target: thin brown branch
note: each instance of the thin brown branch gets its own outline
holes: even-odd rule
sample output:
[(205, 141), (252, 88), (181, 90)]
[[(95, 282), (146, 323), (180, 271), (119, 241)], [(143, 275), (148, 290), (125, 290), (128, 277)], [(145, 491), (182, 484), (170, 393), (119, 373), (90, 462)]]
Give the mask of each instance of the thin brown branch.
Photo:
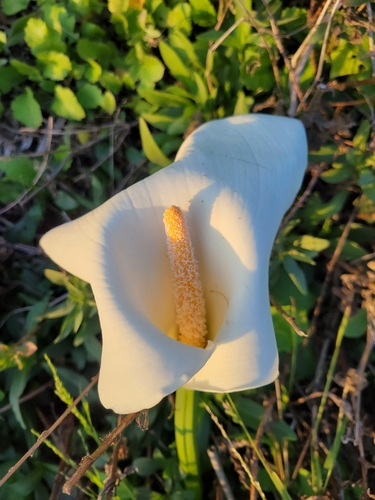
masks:
[(303, 97), (302, 91), (299, 86), (299, 82), (297, 80), (295, 71), (287, 54), (283, 45), (281, 36), (274, 17), (270, 8), (268, 0), (262, 0), (266, 8), (269, 17), (270, 23), (271, 28), (275, 42), (281, 56), (282, 56), (284, 63), (287, 68), (289, 72), (289, 76), (291, 84), (299, 100), (302, 101)]
[(315, 331), (316, 327), (316, 323), (321, 312), (324, 298), (325, 298), (332, 275), (339, 258), (342, 250), (347, 239), (353, 222), (354, 222), (357, 212), (356, 207), (352, 212), (342, 234), (341, 235), (332, 257), (327, 266), (327, 271), (321, 290), (320, 294), (317, 300), (316, 305), (313, 312), (313, 316), (307, 334), (308, 337), (312, 335)]
[(245, 20), (242, 16), (213, 44), (209, 47), (207, 52), (206, 61), (205, 75), (209, 92), (212, 93), (213, 91), (213, 86), (211, 78), (210, 69), (212, 55), (214, 52), (232, 32)]
[(279, 231), (284, 228), (289, 221), (293, 218), (296, 213), (304, 204), (308, 198), (311, 194), (313, 189), (315, 186), (325, 166), (318, 166), (313, 168), (312, 172), (312, 176), (304, 192), (293, 206), (289, 213), (285, 217), (282, 222), (280, 226)]
[(278, 311), (283, 317), (290, 325), (293, 329), (299, 336), (306, 337), (306, 334), (299, 327), (296, 323), (294, 318), (285, 311), (272, 295), (270, 295), (270, 299), (271, 303)]
[[(36, 396), (42, 392), (46, 391), (45, 390), (53, 385), (53, 381), (52, 380), (47, 382), (38, 388), (23, 396), (19, 399), (19, 403), (22, 403), (34, 398)], [(0, 408), (0, 414), (4, 413), (9, 410), (13, 408), (11, 404), (7, 404)]]
[(54, 423), (50, 428), (42, 432), (40, 436), (35, 443), (23, 456), (14, 466), (10, 468), (8, 472), (0, 481), (0, 487), (10, 478), (29, 457), (33, 455), (38, 448), (44, 441), (61, 423), (71, 412), (73, 408), (77, 406), (77, 405), (88, 393), (97, 382), (100, 375), (95, 375), (92, 379), (90, 383), (64, 412)]
[(140, 412), (136, 412), (127, 415), (116, 428), (109, 433), (104, 439), (101, 445), (91, 454), (86, 456), (82, 459), (78, 468), (73, 474), (66, 482), (63, 488), (63, 493), (67, 494), (69, 495), (72, 489), (85, 474), (87, 471), (93, 464), (108, 448), (110, 446), (115, 443), (118, 438), (119, 438), (126, 427), (138, 416)]

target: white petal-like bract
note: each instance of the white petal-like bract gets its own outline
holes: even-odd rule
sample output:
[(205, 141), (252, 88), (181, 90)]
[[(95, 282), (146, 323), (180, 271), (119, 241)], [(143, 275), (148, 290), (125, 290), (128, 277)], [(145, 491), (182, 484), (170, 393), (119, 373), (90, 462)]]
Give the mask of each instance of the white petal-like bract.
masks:
[[(283, 215), (292, 203), (301, 184), (307, 162), (307, 148), (304, 128), (299, 120), (265, 115), (245, 115), (210, 122), (200, 127), (184, 141), (173, 164), (115, 196), (95, 210), (80, 218), (49, 231), (41, 240), (41, 246), (56, 263), (71, 273), (91, 283), (97, 303), (103, 336), (103, 347), (99, 383), (99, 395), (104, 406), (122, 414), (152, 407), (180, 386), (204, 391), (231, 392), (260, 386), (272, 382), (278, 375), (278, 356), (270, 311), (268, 289), (268, 265), (273, 242)], [(163, 225), (163, 212), (169, 205), (177, 205), (183, 210), (193, 243), (205, 295), (209, 343), (204, 350), (177, 342), (171, 277)]]

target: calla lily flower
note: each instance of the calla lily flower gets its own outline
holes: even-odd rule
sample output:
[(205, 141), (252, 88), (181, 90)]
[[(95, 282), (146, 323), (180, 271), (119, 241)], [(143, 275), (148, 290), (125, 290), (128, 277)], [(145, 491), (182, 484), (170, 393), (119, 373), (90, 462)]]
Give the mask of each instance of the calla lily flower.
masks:
[[(51, 230), (41, 238), (41, 247), (59, 266), (91, 284), (97, 304), (102, 330), (103, 344), (99, 383), (99, 394), (102, 404), (120, 414), (133, 412), (156, 405), (162, 398), (180, 387), (210, 392), (232, 392), (258, 387), (274, 381), (278, 374), (278, 356), (269, 303), (268, 282), (269, 259), (274, 239), (283, 215), (292, 203), (300, 187), (307, 162), (307, 148), (304, 128), (299, 120), (258, 114), (233, 117), (209, 122), (198, 128), (182, 145), (173, 164), (119, 193), (94, 211)], [(177, 341), (176, 322), (171, 273), (163, 227), (163, 212), (170, 205), (178, 205), (184, 214), (198, 263), (206, 307), (208, 340), (206, 348), (193, 347)]]

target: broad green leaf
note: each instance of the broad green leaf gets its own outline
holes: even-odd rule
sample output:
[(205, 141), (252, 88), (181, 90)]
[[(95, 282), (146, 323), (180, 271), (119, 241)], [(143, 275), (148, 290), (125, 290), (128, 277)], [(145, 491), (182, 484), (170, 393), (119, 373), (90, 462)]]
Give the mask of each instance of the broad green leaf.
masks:
[(367, 326), (367, 313), (366, 309), (359, 309), (357, 313), (349, 319), (346, 325), (345, 329), (344, 336), (348, 338), (358, 338), (365, 334)]
[(112, 72), (108, 71), (104, 71), (101, 76), (99, 80), (101, 85), (107, 90), (111, 91), (112, 93), (116, 94), (120, 91), (123, 84), (122, 79), (116, 74)]
[[(253, 430), (257, 430), (260, 424), (263, 415), (265, 410), (263, 406), (256, 402), (250, 399), (239, 394), (233, 394), (232, 398), (235, 405), (237, 409), (239, 415), (244, 424), (249, 428)], [(240, 423), (240, 421), (235, 414), (232, 419), (236, 423)]]
[(310, 152), (309, 157), (309, 162), (314, 163), (318, 163), (322, 162), (331, 163), (334, 159), (337, 154), (337, 150), (338, 150), (337, 144), (333, 143), (328, 143), (324, 145), (317, 151), (314, 151)]
[(168, 166), (171, 162), (168, 157), (164, 155), (164, 154), (156, 143), (153, 137), (148, 128), (147, 124), (143, 118), (139, 118), (140, 133), (141, 137), (142, 147), (146, 156), (148, 160), (157, 165), (161, 167)]
[(38, 226), (43, 218), (43, 207), (39, 204), (34, 204), (26, 213), (21, 219), (16, 222), (13, 226), (6, 229), (3, 234), (5, 238), (9, 241), (13, 243), (17, 243), (30, 244), (34, 240)]
[(37, 59), (41, 64), (43, 68), (43, 74), (45, 77), (55, 81), (63, 80), (69, 73), (72, 69), (72, 65), (70, 60), (68, 56), (60, 52), (52, 51), (46, 52), (39, 52), (37, 55)]
[(353, 146), (363, 151), (365, 151), (367, 146), (367, 142), (369, 138), (371, 131), (371, 125), (369, 121), (370, 120), (363, 120), (360, 125), (353, 139)]
[(138, 89), (138, 94), (151, 104), (160, 107), (175, 107), (180, 108), (188, 105), (192, 102), (185, 98), (169, 93), (156, 90), (142, 89)]
[(297, 436), (296, 434), (287, 423), (283, 420), (278, 420), (276, 421), (270, 422), (269, 427), (270, 431), (276, 439), (280, 441), (284, 440), (291, 441), (297, 441)]
[(299, 238), (295, 240), (295, 244), (299, 245), (303, 249), (312, 251), (316, 252), (320, 252), (324, 250), (330, 246), (330, 241), (326, 239), (310, 236), (312, 235), (304, 235)]
[(64, 31), (69, 33), (73, 31), (74, 26), (75, 22), (75, 17), (69, 15), (65, 7), (58, 5), (52, 5), (48, 3), (42, 4), (42, 10), (44, 14), (44, 20), (48, 27), (56, 31), (57, 33), (62, 34)]
[(235, 107), (233, 113), (234, 116), (248, 114), (249, 112), (249, 107), (246, 101), (246, 97), (243, 91), (239, 91), (237, 95), (237, 99)]
[(41, 126), (42, 122), (42, 115), (40, 106), (38, 102), (34, 97), (32, 90), (28, 87), (26, 87), (25, 92), (16, 97), (11, 103), (11, 107), (14, 117), (19, 121), (28, 127), (32, 128), (37, 129)]
[(43, 79), (41, 74), (39, 70), (35, 67), (28, 64), (22, 61), (16, 59), (12, 59), (10, 62), (11, 66), (21, 75), (27, 76), (29, 80), (40, 82)]
[(11, 383), (9, 394), (9, 401), (12, 407), (12, 409), (18, 422), (24, 430), (26, 427), (22, 415), (20, 411), (19, 403), (19, 399), (23, 393), (26, 386), (28, 382), (29, 374), (32, 365), (29, 363), (21, 370), (16, 372), (13, 377)]
[(71, 89), (57, 85), (55, 88), (55, 97), (52, 104), (51, 108), (57, 115), (71, 120), (75, 120), (79, 121), (83, 119), (86, 115), (84, 110), (74, 94)]
[(188, 35), (191, 33), (192, 26), (191, 21), (191, 7), (189, 3), (185, 2), (181, 2), (174, 6), (174, 7), (169, 13), (167, 19), (167, 25), (171, 28), (176, 28), (181, 31)]
[(142, 116), (148, 123), (162, 131), (167, 131), (170, 125), (174, 123), (175, 119), (174, 117), (162, 114), (157, 114), (143, 113)]
[(181, 59), (188, 67), (196, 69), (200, 71), (204, 71), (205, 67), (198, 56), (193, 43), (179, 30), (173, 30), (169, 36), (169, 40), (171, 45), (173, 49), (177, 52)]
[(65, 53), (66, 51), (66, 45), (63, 41), (59, 33), (49, 28), (43, 20), (38, 18), (30, 18), (27, 23), (25, 29), (25, 41), (35, 56), (38, 52), (55, 51)]
[(0, 51), (7, 42), (7, 36), (5, 32), (1, 30), (0, 31)]
[(358, 46), (352, 44), (343, 38), (339, 37), (337, 46), (331, 51), (330, 56), (332, 63), (330, 73), (330, 80), (341, 76), (358, 74), (364, 61), (358, 56)]
[(143, 82), (156, 82), (161, 80), (164, 74), (164, 66), (159, 59), (153, 56), (147, 55), (143, 55), (140, 61), (132, 65), (130, 69), (130, 77), (134, 80), (139, 80)]
[(81, 34), (84, 38), (88, 38), (93, 40), (97, 40), (101, 38), (105, 37), (106, 33), (100, 26), (91, 22), (85, 22), (81, 27)]
[(18, 182), (26, 186), (30, 186), (34, 178), (35, 178), (36, 172), (33, 166), (33, 162), (30, 158), (24, 157), (16, 157), (8, 160), (0, 159), (0, 171), (3, 171), (10, 180)]
[(329, 184), (334, 184), (342, 182), (348, 179), (354, 175), (354, 171), (350, 165), (346, 163), (334, 163), (331, 169), (324, 171), (319, 177)]
[(107, 114), (112, 115), (114, 112), (116, 108), (116, 100), (113, 94), (108, 90), (102, 95), (100, 106)]
[(77, 208), (78, 208), (79, 204), (72, 196), (65, 192), (60, 190), (58, 190), (54, 196), (53, 200), (54, 204), (62, 210), (66, 211), (73, 210)]
[(77, 52), (80, 57), (85, 61), (94, 60), (98, 61), (102, 66), (108, 67), (111, 61), (114, 54), (113, 46), (108, 43), (98, 42), (92, 40), (81, 38), (77, 44)]
[(191, 79), (191, 75), (190, 71), (182, 61), (175, 51), (175, 50), (170, 47), (166, 42), (161, 41), (159, 45), (159, 49), (163, 60), (172, 75), (176, 77), (177, 79), (183, 77)]
[(195, 99), (196, 102), (204, 106), (206, 104), (209, 97), (208, 92), (207, 86), (206, 84), (199, 74), (200, 73), (194, 72), (194, 77), (197, 88), (197, 93)]
[(77, 93), (77, 98), (80, 104), (86, 109), (96, 109), (100, 104), (102, 100), (102, 92), (97, 86), (87, 83), (82, 86)]
[(13, 90), (24, 80), (24, 76), (20, 75), (20, 74), (16, 69), (11, 66), (0, 67), (0, 91), (2, 94), (6, 94)]
[(1, 8), (4, 14), (8, 16), (12, 16), (18, 13), (27, 8), (30, 0), (3, 0), (2, 3)]
[(126, 13), (128, 9), (129, 5), (129, 0), (108, 0), (108, 9), (111, 14), (119, 14)]
[(283, 258), (283, 263), (284, 267), (290, 278), (300, 292), (304, 295), (306, 295), (308, 291), (307, 288), (307, 284), (304, 272), (302, 270), (294, 259), (287, 256)]
[(62, 286), (66, 286), (68, 279), (67, 275), (64, 273), (59, 271), (48, 269), (44, 269), (44, 274), (48, 280), (57, 285)]
[(216, 24), (217, 20), (216, 12), (214, 7), (209, 0), (189, 0), (192, 10), (192, 18), (194, 22), (200, 26), (205, 27), (212, 27)]
[(141, 457), (134, 460), (132, 465), (135, 467), (137, 474), (143, 477), (147, 477), (154, 474), (158, 470), (163, 469), (165, 465), (165, 461), (160, 457), (156, 458), (150, 457)]
[(91, 83), (95, 83), (98, 82), (102, 73), (102, 69), (100, 65), (94, 60), (90, 58), (87, 62), (88, 65), (85, 71), (84, 75), (87, 80)]

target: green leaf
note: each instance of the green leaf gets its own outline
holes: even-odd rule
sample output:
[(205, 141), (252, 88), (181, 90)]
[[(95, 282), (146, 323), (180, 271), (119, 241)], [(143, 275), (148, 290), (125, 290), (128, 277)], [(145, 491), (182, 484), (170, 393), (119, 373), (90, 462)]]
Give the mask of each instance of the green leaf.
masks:
[(44, 269), (44, 274), (48, 280), (52, 282), (54, 284), (65, 287), (67, 282), (68, 282), (68, 278), (66, 274), (62, 272), (49, 269)]
[(112, 14), (122, 14), (127, 12), (129, 5), (129, 0), (108, 0), (108, 9), (111, 13)]
[(294, 244), (295, 244), (306, 250), (317, 252), (321, 252), (330, 246), (330, 241), (326, 239), (310, 236), (312, 235), (304, 235), (294, 240)]
[(247, 103), (246, 97), (243, 91), (239, 91), (237, 95), (237, 99), (235, 107), (233, 113), (234, 116), (248, 114), (249, 112), (249, 107)]
[(330, 55), (332, 62), (330, 73), (330, 79), (336, 78), (340, 76), (358, 74), (360, 70), (363, 65), (363, 61), (358, 57), (358, 46), (353, 45), (343, 38), (339, 37), (337, 45), (332, 51)]
[(99, 81), (102, 86), (107, 90), (111, 91), (112, 93), (116, 94), (120, 91), (123, 84), (122, 80), (119, 76), (112, 72), (106, 71), (104, 71), (101, 76)]
[(362, 336), (366, 331), (368, 321), (367, 320), (367, 313), (366, 309), (359, 309), (357, 313), (349, 319), (346, 325), (345, 329), (344, 336), (348, 338), (358, 338)]
[(43, 74), (45, 77), (55, 81), (63, 80), (69, 73), (72, 69), (72, 65), (70, 60), (68, 56), (60, 52), (52, 51), (46, 52), (39, 52), (37, 55), (37, 59), (41, 64), (43, 68)]
[(15, 89), (24, 79), (24, 78), (16, 69), (11, 66), (0, 67), (0, 91), (2, 94), (6, 94)]
[(190, 4), (186, 2), (176, 4), (173, 9), (169, 13), (167, 19), (167, 25), (171, 28), (176, 28), (188, 35), (190, 34), (192, 29), (191, 18), (191, 8)]
[(98, 87), (94, 85), (88, 83), (83, 85), (80, 89), (77, 94), (77, 98), (81, 105), (86, 109), (96, 109), (100, 104), (102, 100), (102, 93)]
[(72, 196), (65, 192), (60, 190), (58, 190), (54, 196), (53, 201), (56, 206), (62, 210), (67, 211), (76, 209), (79, 205), (79, 204)]
[(34, 240), (38, 226), (43, 218), (43, 210), (41, 204), (34, 204), (18, 222), (11, 227), (8, 228), (3, 232), (5, 239), (13, 243), (17, 243), (30, 244)]
[(160, 107), (178, 107), (176, 108), (184, 107), (192, 103), (190, 101), (183, 97), (169, 93), (156, 90), (142, 89), (138, 89), (138, 94), (142, 97), (148, 102), (153, 105)]
[(0, 159), (0, 171), (3, 171), (9, 179), (20, 183), (26, 186), (30, 186), (34, 178), (35, 178), (36, 172), (33, 166), (33, 162), (30, 158), (24, 157), (16, 157), (8, 160), (4, 159)]
[(67, 12), (66, 8), (59, 5), (55, 5), (47, 3), (44, 3), (41, 8), (44, 14), (44, 19), (47, 25), (50, 29), (55, 31), (60, 34), (69, 34), (73, 39), (77, 37), (73, 32), (76, 19), (74, 15)]
[[(265, 410), (263, 406), (250, 399), (239, 394), (233, 394), (232, 398), (235, 405), (239, 414), (240, 418), (246, 426), (253, 430), (257, 430), (260, 424), (263, 415)], [(241, 421), (234, 414), (233, 419), (234, 423), (238, 423)]]
[(22, 415), (20, 411), (19, 403), (19, 399), (23, 393), (26, 386), (28, 382), (29, 373), (32, 365), (29, 362), (21, 371), (17, 371), (12, 379), (9, 394), (9, 401), (11, 405), (16, 418), (19, 423), (23, 429), (27, 429), (23, 419)]
[(168, 166), (171, 162), (168, 157), (164, 155), (164, 154), (156, 143), (153, 137), (148, 128), (147, 124), (143, 118), (139, 118), (140, 133), (141, 137), (142, 147), (147, 158), (150, 161), (161, 167)]
[(191, 72), (182, 61), (176, 52), (165, 42), (161, 41), (159, 44), (159, 49), (163, 60), (172, 75), (178, 79), (184, 77), (190, 79), (191, 77)]
[(41, 125), (43, 120), (40, 105), (34, 97), (32, 90), (28, 87), (26, 87), (25, 92), (14, 99), (11, 104), (11, 107), (14, 117), (19, 121), (26, 126), (31, 128), (38, 129)]
[(275, 438), (280, 442), (284, 440), (291, 441), (297, 441), (298, 439), (296, 434), (287, 423), (283, 420), (278, 420), (276, 421), (270, 422), (269, 427), (270, 431)]
[(96, 60), (102, 65), (100, 66), (108, 67), (114, 53), (113, 48), (109, 43), (96, 42), (92, 40), (82, 38), (78, 41), (77, 46), (77, 53), (82, 59), (87, 61), (92, 60)]
[(42, 19), (36, 18), (30, 18), (25, 27), (25, 41), (30, 48), (33, 54), (36, 55), (40, 52), (51, 51), (55, 51), (65, 53), (66, 51), (66, 44), (63, 42), (60, 34), (54, 30), (50, 29)]
[(130, 69), (130, 77), (135, 81), (139, 80), (143, 82), (156, 82), (161, 80), (164, 74), (164, 66), (159, 59), (153, 56), (147, 55), (143, 55), (140, 61), (132, 65)]
[(35, 67), (16, 59), (14, 59), (10, 61), (11, 66), (21, 75), (27, 76), (30, 80), (39, 82), (43, 79), (41, 74), (39, 70)]
[(83, 119), (86, 115), (84, 110), (74, 94), (71, 89), (57, 85), (55, 88), (55, 97), (52, 104), (51, 108), (57, 115), (71, 120), (75, 120), (79, 121)]
[(100, 106), (107, 114), (112, 115), (114, 112), (116, 108), (116, 100), (113, 94), (108, 90), (102, 95)]
[(301, 269), (295, 260), (288, 256), (283, 257), (283, 265), (290, 278), (297, 288), (303, 295), (307, 295), (308, 290), (307, 289), (307, 284), (304, 272)]
[(27, 8), (30, 0), (3, 0), (2, 5), (1, 7), (4, 14), (8, 16), (12, 16), (18, 13)]
[(216, 25), (217, 19), (216, 13), (215, 9), (209, 0), (189, 0), (190, 4), (192, 8), (192, 17), (194, 22), (200, 26), (205, 27), (212, 27)]
[(158, 470), (163, 469), (165, 465), (165, 460), (160, 457), (155, 458), (151, 457), (141, 457), (134, 460), (132, 465), (135, 467), (137, 474), (143, 477), (147, 477), (154, 474)]
[(99, 80), (102, 73), (102, 69), (101, 66), (95, 61), (90, 59), (87, 61), (88, 65), (88, 66), (85, 71), (84, 75), (87, 80), (91, 83), (95, 83)]

